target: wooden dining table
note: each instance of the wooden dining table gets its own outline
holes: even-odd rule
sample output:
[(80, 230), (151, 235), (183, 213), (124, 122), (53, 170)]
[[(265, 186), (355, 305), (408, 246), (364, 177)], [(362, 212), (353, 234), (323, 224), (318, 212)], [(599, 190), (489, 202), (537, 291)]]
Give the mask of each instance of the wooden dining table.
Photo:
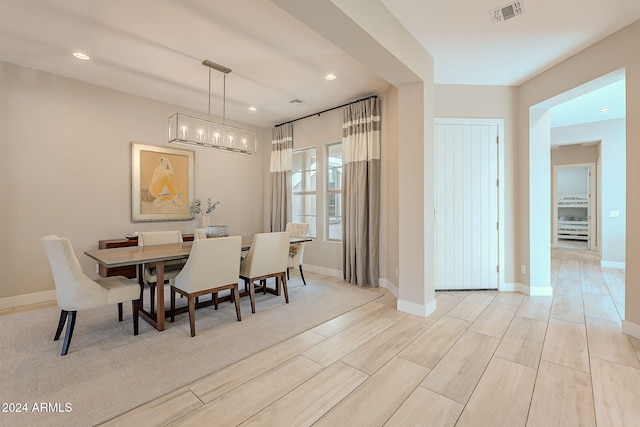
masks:
[[(148, 264), (156, 264), (157, 283), (164, 283), (164, 262), (172, 260), (185, 259), (189, 257), (193, 241), (180, 243), (146, 246), (134, 246), (104, 249), (86, 250), (85, 254), (106, 268), (110, 268)], [(165, 328), (165, 318), (167, 314), (165, 308), (164, 286), (156, 286), (156, 313), (148, 312), (141, 306), (139, 310), (139, 315), (156, 329), (162, 332)], [(250, 249), (254, 237), (242, 237), (242, 251)], [(311, 242), (311, 238), (291, 238), (291, 243)]]

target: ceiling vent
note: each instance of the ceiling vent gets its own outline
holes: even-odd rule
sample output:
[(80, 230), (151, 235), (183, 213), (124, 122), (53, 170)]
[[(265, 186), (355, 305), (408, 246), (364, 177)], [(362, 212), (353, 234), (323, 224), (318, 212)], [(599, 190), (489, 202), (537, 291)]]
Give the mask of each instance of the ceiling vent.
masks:
[(290, 102), (290, 104), (301, 104), (305, 102), (301, 100), (296, 98), (297, 99), (294, 99), (288, 102)]
[(507, 20), (515, 17), (520, 14), (524, 13), (524, 5), (523, 1), (516, 1), (492, 10), (490, 13), (494, 23), (500, 23)]

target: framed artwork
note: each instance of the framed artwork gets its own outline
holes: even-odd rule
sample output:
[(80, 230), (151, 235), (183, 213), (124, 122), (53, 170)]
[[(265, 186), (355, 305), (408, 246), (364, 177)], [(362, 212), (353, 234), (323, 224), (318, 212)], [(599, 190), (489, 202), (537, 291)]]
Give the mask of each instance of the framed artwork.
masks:
[(194, 202), (194, 151), (142, 144), (138, 143), (132, 143), (132, 221), (155, 221), (190, 220), (194, 218), (192, 206)]

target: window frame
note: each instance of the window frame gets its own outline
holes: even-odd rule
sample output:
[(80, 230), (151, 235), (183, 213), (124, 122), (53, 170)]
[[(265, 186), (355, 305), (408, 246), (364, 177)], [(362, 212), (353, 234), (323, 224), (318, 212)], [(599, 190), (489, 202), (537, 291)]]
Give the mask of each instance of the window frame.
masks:
[[(312, 215), (315, 221), (315, 227), (310, 227), (309, 232), (309, 237), (317, 238), (317, 230), (318, 216), (317, 212), (318, 190), (318, 182), (317, 178), (318, 174), (318, 165), (317, 146), (312, 146), (292, 150), (292, 156), (298, 153), (302, 153), (306, 151), (312, 152), (315, 156), (315, 169), (302, 169), (300, 172), (303, 177), (307, 172), (315, 172), (314, 178), (315, 182), (315, 191), (294, 191), (293, 176), (296, 172), (292, 171), (291, 194), (292, 200), (292, 204), (295, 196), (308, 196), (312, 195), (315, 196), (315, 206), (316, 208)], [(292, 219), (295, 223), (294, 212), (292, 212)], [(305, 217), (310, 217), (311, 215), (305, 215)]]
[(334, 238), (330, 237), (330, 219), (336, 217), (336, 215), (330, 216), (330, 202), (331, 198), (330, 195), (340, 195), (340, 203), (339, 212), (340, 224), (342, 224), (343, 218), (342, 200), (343, 200), (342, 172), (343, 166), (341, 162), (340, 168), (340, 180), (339, 189), (330, 189), (329, 181), (330, 177), (330, 170), (335, 169), (339, 169), (336, 167), (331, 167), (329, 159), (330, 159), (329, 149), (336, 146), (342, 147), (342, 141), (338, 141), (326, 144), (325, 145), (324, 153), (325, 163), (324, 167), (325, 179), (325, 189), (324, 193), (325, 199), (324, 206), (325, 216), (324, 220), (325, 230), (325, 237), (326, 241), (335, 242), (343, 242), (342, 233), (340, 238)]

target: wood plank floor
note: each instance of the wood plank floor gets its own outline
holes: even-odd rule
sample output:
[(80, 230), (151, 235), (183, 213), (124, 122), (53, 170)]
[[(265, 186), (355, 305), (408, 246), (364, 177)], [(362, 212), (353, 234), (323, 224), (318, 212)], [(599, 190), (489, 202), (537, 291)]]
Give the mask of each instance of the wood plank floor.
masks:
[[(517, 293), (479, 292), (438, 292), (438, 309), (425, 319), (395, 311), (396, 300), (385, 289), (376, 289), (381, 298), (273, 347), (107, 422), (109, 426), (217, 425), (302, 426), (346, 425), (353, 426), (640, 426), (640, 342), (620, 332), (624, 309), (624, 270), (599, 268), (599, 258), (588, 252), (570, 249), (552, 250), (552, 283), (555, 297), (529, 297)], [(309, 274), (307, 280), (327, 280), (322, 276)]]

